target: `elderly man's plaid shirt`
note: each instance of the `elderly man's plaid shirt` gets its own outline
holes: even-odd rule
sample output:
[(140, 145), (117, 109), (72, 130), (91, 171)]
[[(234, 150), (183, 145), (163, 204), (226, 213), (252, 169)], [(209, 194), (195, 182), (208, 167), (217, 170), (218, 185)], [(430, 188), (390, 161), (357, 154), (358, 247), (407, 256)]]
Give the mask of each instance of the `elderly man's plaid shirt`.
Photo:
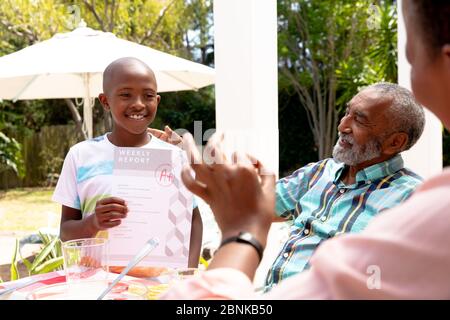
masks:
[(298, 273), (307, 268), (310, 257), (322, 241), (345, 232), (358, 232), (365, 228), (369, 221), (376, 215), (385, 210), (393, 207), (407, 199), (423, 179), (404, 167), (402, 156), (398, 155), (389, 160), (369, 167), (357, 173), (355, 185), (345, 185), (340, 179), (345, 167), (343, 163), (337, 163), (332, 158), (308, 165), (298, 170), (291, 175), (278, 181), (276, 187), (276, 214), (292, 221), (289, 238), (269, 271), (266, 280), (266, 290), (270, 289), (273, 285), (288, 277)]

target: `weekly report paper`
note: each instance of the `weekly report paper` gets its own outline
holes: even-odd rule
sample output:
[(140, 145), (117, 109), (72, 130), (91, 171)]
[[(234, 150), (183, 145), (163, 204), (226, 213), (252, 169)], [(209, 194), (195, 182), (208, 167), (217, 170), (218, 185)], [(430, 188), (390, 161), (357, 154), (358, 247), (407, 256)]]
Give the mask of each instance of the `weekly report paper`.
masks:
[(187, 160), (182, 150), (116, 147), (114, 156), (113, 178), (113, 195), (125, 200), (129, 209), (127, 217), (117, 227), (109, 229), (109, 265), (125, 266), (152, 236), (158, 238), (159, 244), (138, 266), (187, 267), (192, 217), (193, 201), (193, 196), (185, 187), (181, 180), (181, 169)]

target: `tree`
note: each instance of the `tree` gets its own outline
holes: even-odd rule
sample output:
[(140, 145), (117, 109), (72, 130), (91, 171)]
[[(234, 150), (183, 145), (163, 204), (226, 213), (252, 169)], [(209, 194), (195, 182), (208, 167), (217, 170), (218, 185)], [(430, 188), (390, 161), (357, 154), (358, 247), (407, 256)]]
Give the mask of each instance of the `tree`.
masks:
[(197, 62), (207, 65), (212, 66), (214, 61), (214, 38), (212, 33), (213, 19), (213, 13), (212, 11), (213, 7), (212, 0), (189, 0), (187, 3), (187, 8), (185, 12), (185, 15), (188, 22), (188, 27), (185, 31), (184, 37), (186, 49)]
[(282, 76), (279, 87), (292, 86), (306, 112), (308, 123), (312, 131), (319, 158), (322, 159), (330, 156), (337, 137), (337, 125), (340, 111), (361, 86), (377, 81), (385, 80), (396, 81), (396, 19), (395, 6), (389, 1), (378, 1), (376, 6), (367, 0), (356, 1), (334, 0), (321, 1), (299, 0), (279, 0), (278, 4), (279, 20), (279, 63)]
[(92, 1), (82, 0), (80, 7), (81, 17), (86, 20), (89, 26), (108, 32), (113, 32), (116, 36), (161, 50), (171, 53), (178, 53), (183, 46), (183, 34), (182, 30), (186, 28), (187, 22), (184, 18), (184, 11), (186, 8), (186, 4), (184, 0), (163, 0), (155, 1), (137, 0), (117, 1), (113, 0), (109, 1)]
[(40, 41), (50, 38), (56, 33), (66, 31), (70, 25), (67, 13), (67, 5), (61, 1), (53, 0), (37, 0), (33, 1), (27, 0), (7, 0), (0, 3), (0, 55), (8, 54)]

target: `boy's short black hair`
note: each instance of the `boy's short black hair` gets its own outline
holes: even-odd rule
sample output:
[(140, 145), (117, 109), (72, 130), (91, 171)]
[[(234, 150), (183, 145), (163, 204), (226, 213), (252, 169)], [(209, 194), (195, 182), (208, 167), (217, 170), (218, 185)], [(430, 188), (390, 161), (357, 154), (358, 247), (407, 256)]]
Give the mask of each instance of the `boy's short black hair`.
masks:
[(446, 44), (450, 44), (450, 1), (446, 0), (403, 0), (406, 1), (411, 1), (413, 6), (414, 13), (418, 21), (422, 34), (422, 39), (427, 42), (427, 45), (431, 46), (434, 52), (436, 52)]

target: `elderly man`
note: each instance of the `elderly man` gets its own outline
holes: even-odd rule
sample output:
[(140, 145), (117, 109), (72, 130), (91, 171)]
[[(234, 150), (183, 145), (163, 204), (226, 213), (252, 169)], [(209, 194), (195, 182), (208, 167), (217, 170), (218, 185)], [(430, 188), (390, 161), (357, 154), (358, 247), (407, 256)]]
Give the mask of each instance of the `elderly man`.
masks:
[(385, 210), (393, 207), (407, 199), (421, 181), (420, 177), (404, 167), (400, 153), (412, 147), (419, 138), (423, 130), (425, 121), (423, 110), (409, 91), (395, 84), (387, 83), (379, 83), (362, 89), (348, 104), (346, 112), (338, 127), (339, 137), (333, 151), (333, 157), (306, 166), (296, 171), (290, 176), (279, 180), (276, 185), (276, 222), (290, 220), (292, 224), (289, 236), (268, 273), (266, 280), (266, 291), (282, 280), (308, 268), (308, 262), (312, 254), (322, 242), (341, 233), (361, 231), (374, 216)]

